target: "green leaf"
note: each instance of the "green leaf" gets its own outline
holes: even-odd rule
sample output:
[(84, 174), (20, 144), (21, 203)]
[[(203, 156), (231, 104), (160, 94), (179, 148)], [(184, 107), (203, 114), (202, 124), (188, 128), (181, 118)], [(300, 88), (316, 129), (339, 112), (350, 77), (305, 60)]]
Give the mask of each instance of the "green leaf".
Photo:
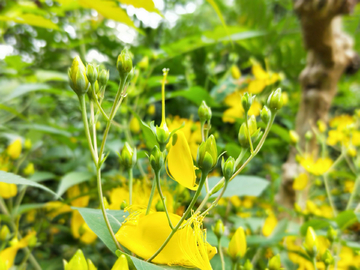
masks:
[[(86, 223), (89, 227), (104, 243), (114, 254), (116, 252), (117, 248), (107, 228), (101, 209), (95, 209), (76, 207), (72, 207), (72, 209), (78, 210), (81, 215), (84, 219)], [(129, 214), (121, 210), (107, 210), (107, 216), (109, 220), (111, 226), (115, 234), (120, 228), (122, 223)]]
[(238, 157), (241, 151), (241, 147), (238, 144), (234, 143), (227, 143), (225, 147), (225, 151), (226, 151), (228, 156), (237, 157)]
[(31, 92), (51, 88), (50, 86), (46, 84), (32, 83), (28, 83), (26, 84), (22, 84), (14, 89), (9, 95), (5, 96), (2, 100), (3, 103), (5, 103), (13, 99), (28, 93)]
[(17, 209), (16, 213), (13, 215), (18, 215), (23, 214), (32, 210), (42, 208), (47, 204), (45, 203), (33, 203), (31, 204), (21, 204)]
[(35, 75), (36, 76), (38, 81), (40, 82), (55, 81), (61, 81), (65, 82), (68, 81), (68, 77), (67, 74), (61, 72), (50, 70), (36, 70)]
[(119, 2), (123, 4), (135, 6), (133, 7), (138, 8), (142, 8), (149, 12), (155, 12), (161, 15), (160, 11), (157, 9), (156, 8), (154, 2), (151, 0), (140, 1), (128, 0), (118, 0)]
[(58, 135), (61, 135), (67, 137), (71, 137), (71, 133), (70, 133), (65, 129), (61, 129), (54, 127), (44, 125), (34, 124), (24, 124), (26, 125), (21, 125), (21, 129), (25, 129), (41, 131), (47, 133)]
[(71, 172), (67, 174), (62, 178), (58, 187), (57, 194), (57, 196), (60, 196), (68, 190), (69, 188), (73, 186), (89, 180), (94, 175), (87, 171), (80, 171), (78, 172), (74, 171), (76, 172)]
[(305, 223), (300, 227), (300, 231), (301, 235), (305, 236), (308, 228), (309, 227), (311, 226), (314, 230), (326, 229), (330, 226), (336, 225), (332, 223), (331, 222), (330, 220), (322, 219), (314, 219)]
[(359, 220), (358, 219), (357, 215), (354, 212), (353, 210), (346, 210), (348, 211), (344, 211), (338, 214), (335, 220), (340, 230), (344, 230), (348, 227), (352, 225)]
[(3, 171), (0, 171), (0, 182), (3, 182), (11, 184), (24, 185), (30, 186), (42, 189), (52, 194), (57, 198), (61, 197), (59, 196), (54, 192), (48, 188), (42, 185), (30, 180), (24, 178), (18, 175), (15, 175), (15, 174)]
[(2, 104), (0, 104), (0, 110), (4, 110), (9, 112), (13, 114), (14, 115), (15, 115), (23, 120), (28, 121), (28, 120), (24, 115), (20, 113), (15, 109)]
[(53, 173), (49, 172), (46, 172), (36, 171), (34, 174), (29, 177), (29, 180), (36, 182), (40, 182), (42, 181), (54, 179), (56, 177)]
[(0, 21), (12, 21), (16, 23), (23, 24), (27, 24), (33, 26), (57, 30), (59, 30), (58, 26), (49, 19), (47, 19), (39, 15), (33, 14), (27, 13), (29, 14), (18, 14), (14, 13), (16, 14), (16, 18), (15, 16), (5, 16), (0, 15)]
[[(261, 194), (266, 188), (269, 184), (269, 181), (259, 177), (254, 176), (240, 175), (242, 176), (237, 176), (229, 183), (227, 188), (223, 195), (224, 198), (235, 196), (253, 196), (257, 197), (261, 195)], [(220, 181), (221, 177), (209, 177), (209, 187), (210, 189), (216, 185)], [(206, 193), (204, 186), (203, 188), (201, 197)], [(218, 192), (211, 196), (214, 197), (218, 196), (221, 191)]]

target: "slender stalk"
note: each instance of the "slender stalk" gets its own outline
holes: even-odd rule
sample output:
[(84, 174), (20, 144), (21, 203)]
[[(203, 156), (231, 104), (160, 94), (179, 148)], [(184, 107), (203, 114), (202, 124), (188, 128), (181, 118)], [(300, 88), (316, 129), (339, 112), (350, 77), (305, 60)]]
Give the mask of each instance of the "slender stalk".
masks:
[(316, 259), (316, 257), (314, 257), (312, 262), (314, 267), (314, 270), (317, 270)]
[(191, 211), (197, 200), (197, 199), (201, 193), (201, 190), (205, 182), (207, 175), (208, 174), (203, 173), (202, 174), (198, 188), (190, 204), (185, 212), (179, 221), (174, 228), (165, 241), (161, 246), (147, 261), (150, 262), (159, 254), (168, 243), (174, 235), (188, 215)]
[(132, 201), (133, 185), (133, 171), (131, 167), (128, 171), (129, 179), (129, 205), (132, 205)]
[(354, 187), (347, 205), (346, 210), (349, 210), (351, 207), (355, 198), (355, 194), (356, 195), (358, 189), (360, 176), (358, 176), (355, 181)]
[(222, 197), (227, 187), (228, 183), (228, 182), (229, 181), (225, 182), (225, 186), (223, 188), (221, 192), (215, 200), (208, 209), (204, 211), (201, 215), (203, 216), (205, 215), (213, 208), (217, 205), (219, 201)]
[(109, 122), (109, 118), (106, 113), (103, 109), (101, 105), (97, 99), (95, 97), (95, 102), (97, 106), (97, 107), (107, 122), (108, 120)]
[(146, 214), (144, 215), (148, 215), (150, 211), (154, 195), (156, 187), (156, 181), (153, 181), (152, 187), (150, 195), (149, 200), (147, 207)]
[(155, 181), (157, 185), (157, 189), (164, 207), (165, 211), (168, 221), (169, 225), (171, 229), (174, 229), (173, 225), (170, 218), (167, 208), (165, 198), (162, 192), (160, 180), (160, 171), (156, 173), (155, 174)]
[(232, 270), (236, 270), (237, 268), (237, 262), (233, 262), (232, 266)]
[[(202, 142), (205, 142), (206, 138), (205, 135), (205, 131), (204, 126), (205, 128), (205, 122), (201, 122), (201, 130)], [(206, 179), (205, 186), (206, 193), (210, 192), (209, 191), (209, 188), (208, 179)]]
[(248, 123), (248, 113), (249, 112), (245, 111), (245, 119), (246, 125), (248, 136), (249, 143), (251, 152), (252, 153), (254, 152), (253, 148), (252, 139), (251, 141), (251, 136)]
[(221, 243), (221, 236), (218, 240), (218, 247), (221, 263), (221, 269), (224, 270), (225, 270), (225, 262), (223, 253)]
[(97, 141), (97, 137), (96, 126), (94, 110), (94, 105), (93, 101), (90, 101), (90, 122), (92, 127), (93, 143), (95, 154), (97, 156), (98, 156)]

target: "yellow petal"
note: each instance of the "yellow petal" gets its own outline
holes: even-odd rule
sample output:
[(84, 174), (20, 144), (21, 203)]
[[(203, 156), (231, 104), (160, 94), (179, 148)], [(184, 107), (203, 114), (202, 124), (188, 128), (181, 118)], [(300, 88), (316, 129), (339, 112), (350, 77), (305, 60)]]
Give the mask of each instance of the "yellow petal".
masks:
[(248, 92), (253, 94), (257, 94), (261, 92), (262, 92), (266, 85), (266, 81), (264, 80), (254, 80), (250, 82), (248, 88)]
[(22, 147), (21, 139), (19, 138), (18, 138), (9, 145), (6, 150), (7, 154), (13, 159), (18, 159), (21, 153)]
[(188, 144), (184, 134), (182, 131), (177, 131), (173, 136), (173, 141), (176, 140), (174, 145), (171, 145), (167, 159), (169, 172), (175, 181), (184, 186), (192, 190), (196, 190), (197, 186), (195, 182), (196, 178), (193, 162), (191, 151)]
[(256, 79), (259, 80), (265, 80), (269, 78), (269, 74), (264, 70), (260, 64), (254, 64), (252, 67), (252, 72)]
[(0, 197), (5, 198), (3, 199), (8, 199), (13, 197), (16, 196), (17, 192), (17, 186), (15, 184), (11, 184), (2, 182), (0, 182)]
[(75, 185), (68, 189), (67, 192), (68, 198), (71, 199), (77, 197), (79, 198), (73, 200), (70, 202), (72, 206), (79, 207), (85, 207), (88, 205), (90, 197), (89, 195), (79, 197), (82, 193), (86, 193), (88, 190), (88, 188), (86, 187), (81, 191), (79, 185)]
[(293, 183), (293, 189), (296, 190), (304, 190), (308, 183), (308, 177), (307, 173), (302, 173), (297, 177), (296, 177)]
[(228, 250), (229, 254), (232, 259), (240, 258), (244, 257), (245, 253), (246, 253), (247, 247), (246, 239), (244, 229), (241, 227), (239, 227), (236, 231), (231, 240), (229, 244), (229, 248)]
[(264, 223), (264, 225), (262, 229), (263, 235), (267, 237), (271, 235), (276, 226), (278, 221), (277, 220), (275, 216), (276, 215), (270, 214), (266, 219)]
[(5, 269), (9, 269), (13, 266), (15, 258), (16, 255), (19, 249), (19, 247), (15, 246), (11, 246), (13, 247), (9, 247), (0, 252), (0, 260), (4, 263), (6, 267)]

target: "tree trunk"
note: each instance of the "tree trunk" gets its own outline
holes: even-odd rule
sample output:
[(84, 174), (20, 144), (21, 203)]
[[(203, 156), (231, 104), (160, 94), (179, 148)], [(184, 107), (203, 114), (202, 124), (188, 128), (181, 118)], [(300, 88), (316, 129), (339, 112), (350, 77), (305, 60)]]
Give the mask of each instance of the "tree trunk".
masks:
[[(352, 11), (358, 0), (294, 0), (294, 8), (300, 19), (305, 47), (308, 53), (307, 58), (307, 65), (301, 73), (299, 77), (302, 90), (302, 97), (300, 106), (296, 120), (296, 131), (300, 137), (300, 147), (304, 149), (305, 140), (304, 136), (307, 131), (316, 126), (317, 120), (322, 120), (326, 123), (329, 110), (333, 99), (337, 91), (337, 84), (340, 78), (343, 73), (354, 73), (359, 67), (359, 57), (353, 50), (353, 39), (342, 31), (341, 20), (341, 15), (348, 14)], [(295, 160), (296, 150), (291, 148), (287, 161), (283, 166), (283, 176), (280, 191), (277, 198), (279, 203), (288, 208), (292, 208), (295, 202), (296, 194), (292, 187), (294, 179), (300, 171)], [(317, 154), (316, 138), (313, 138), (310, 145), (315, 154)]]

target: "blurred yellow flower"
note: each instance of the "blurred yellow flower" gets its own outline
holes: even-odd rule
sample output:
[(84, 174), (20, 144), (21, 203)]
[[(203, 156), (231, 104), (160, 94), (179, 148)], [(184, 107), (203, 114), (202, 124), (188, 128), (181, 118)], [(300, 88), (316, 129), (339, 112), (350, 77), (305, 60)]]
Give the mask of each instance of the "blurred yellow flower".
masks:
[(149, 105), (147, 112), (148, 114), (152, 116), (153, 115), (155, 114), (156, 110), (156, 108), (154, 104), (150, 104), (152, 105)]
[(28, 163), (28, 164), (24, 169), (24, 171), (23, 171), (25, 175), (30, 175), (34, 174), (34, 164), (32, 163)]
[(248, 88), (248, 92), (250, 93), (257, 94), (261, 92), (262, 92), (265, 87), (274, 83), (280, 80), (280, 76), (278, 73), (268, 72), (265, 71), (260, 64), (256, 63), (252, 66), (252, 72), (255, 77), (255, 79), (250, 82)]
[(332, 166), (333, 162), (330, 158), (320, 158), (315, 161), (311, 156), (306, 156), (304, 157), (300, 157), (299, 160), (300, 165), (307, 171), (312, 174), (318, 176), (322, 175), (327, 172), (330, 168)]
[(265, 220), (264, 224), (262, 228), (262, 232), (265, 237), (267, 237), (271, 235), (277, 225), (278, 221), (276, 217), (273, 213), (270, 213), (268, 217)]
[(132, 117), (129, 124), (130, 131), (133, 133), (135, 133), (135, 134), (140, 132), (140, 124), (139, 120), (135, 117)]
[(354, 188), (354, 184), (355, 185), (354, 181), (350, 180), (346, 180), (348, 181), (345, 181), (344, 187), (344, 191), (348, 193), (352, 193), (352, 192)]
[(305, 189), (308, 183), (309, 179), (308, 174), (306, 173), (300, 173), (294, 180), (293, 185), (293, 189), (296, 190), (301, 190)]
[(239, 227), (235, 232), (230, 241), (228, 251), (229, 254), (232, 259), (232, 260), (236, 260), (240, 258), (244, 257), (245, 254), (247, 250), (247, 245), (245, 233), (244, 229), (241, 227)]
[[(202, 227), (202, 218), (193, 215), (189, 220), (185, 221), (181, 228), (174, 235), (164, 248), (152, 261), (157, 264), (178, 265), (188, 267), (195, 267), (204, 270), (211, 270), (210, 260), (216, 253), (216, 248), (209, 245), (206, 241), (206, 232)], [(165, 212), (151, 212), (145, 216), (145, 210), (139, 210), (130, 214), (116, 234), (116, 237), (122, 245), (138, 256), (144, 259), (149, 259), (161, 246), (172, 231), (169, 225)], [(174, 214), (170, 214), (170, 219), (172, 224), (176, 224), (180, 221), (181, 217)]]
[(20, 138), (19, 138), (15, 140), (7, 147), (6, 151), (9, 156), (13, 159), (18, 159), (21, 153), (22, 149), (22, 143)]
[(8, 199), (13, 197), (17, 195), (17, 186), (14, 184), (7, 184), (9, 183), (0, 182), (0, 197), (5, 198), (3, 199)]
[(82, 243), (89, 244), (93, 243), (97, 238), (97, 236), (88, 226), (85, 222), (80, 213), (76, 210), (72, 212), (71, 223), (70, 227), (71, 229), (72, 234), (75, 239), (79, 239)]

